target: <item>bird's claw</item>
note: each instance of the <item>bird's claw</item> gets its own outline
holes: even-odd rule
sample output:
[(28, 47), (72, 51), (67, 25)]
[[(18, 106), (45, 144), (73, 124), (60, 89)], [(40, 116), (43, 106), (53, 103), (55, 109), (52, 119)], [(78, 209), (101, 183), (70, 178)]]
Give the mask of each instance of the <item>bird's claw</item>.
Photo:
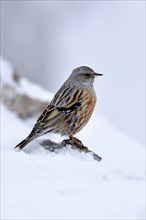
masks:
[(73, 138), (67, 139), (62, 141), (62, 144), (65, 146), (68, 144), (72, 146), (74, 146), (79, 149), (83, 151), (87, 151), (88, 149), (88, 148), (84, 146), (82, 142), (78, 139), (74, 137)]

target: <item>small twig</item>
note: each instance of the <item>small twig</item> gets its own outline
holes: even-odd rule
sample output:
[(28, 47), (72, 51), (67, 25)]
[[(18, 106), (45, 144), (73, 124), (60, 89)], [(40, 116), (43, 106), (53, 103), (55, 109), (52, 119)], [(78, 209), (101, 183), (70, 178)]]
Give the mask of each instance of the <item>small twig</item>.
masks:
[[(66, 147), (66, 145), (65, 143), (64, 145), (64, 141), (61, 143), (57, 143), (50, 140), (45, 140), (41, 142), (40, 145), (51, 152), (56, 152), (57, 154), (57, 151)], [(68, 146), (69, 144), (73, 150), (77, 150), (77, 151), (86, 153), (90, 154), (93, 158), (95, 160), (99, 162), (103, 159), (102, 158), (92, 151), (87, 148), (87, 147), (83, 145), (82, 149), (80, 146), (79, 147), (77, 143), (75, 144), (74, 142), (73, 144), (71, 143), (68, 144), (67, 142)]]

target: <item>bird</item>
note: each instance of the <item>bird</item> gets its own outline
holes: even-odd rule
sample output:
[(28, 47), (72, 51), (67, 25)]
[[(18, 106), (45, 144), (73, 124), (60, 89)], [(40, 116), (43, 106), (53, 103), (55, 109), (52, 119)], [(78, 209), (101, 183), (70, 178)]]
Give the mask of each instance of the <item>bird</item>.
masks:
[(61, 87), (55, 95), (50, 103), (43, 112), (38, 119), (29, 135), (22, 141), (14, 147), (21, 150), (29, 143), (33, 140), (43, 135), (50, 133), (57, 133), (62, 136), (66, 136), (70, 138), (64, 143), (77, 143), (81, 146), (83, 145), (81, 141), (73, 136), (76, 134), (86, 125), (90, 118), (93, 112), (96, 102), (96, 94), (93, 85), (95, 78), (104, 75), (100, 73), (97, 73), (89, 67), (85, 66), (81, 66), (74, 69), (68, 78)]

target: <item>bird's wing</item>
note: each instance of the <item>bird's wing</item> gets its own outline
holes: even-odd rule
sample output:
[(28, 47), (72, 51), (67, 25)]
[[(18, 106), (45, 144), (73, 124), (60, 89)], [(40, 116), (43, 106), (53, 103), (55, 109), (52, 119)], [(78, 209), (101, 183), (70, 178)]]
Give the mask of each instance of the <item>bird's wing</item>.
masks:
[(82, 91), (80, 88), (79, 90), (74, 88), (69, 85), (65, 85), (67, 86), (61, 87), (61, 88), (56, 94), (50, 104), (44, 111), (40, 117), (38, 119), (33, 129), (34, 132), (39, 132), (42, 130), (46, 130), (47, 128), (51, 128), (51, 126), (53, 126), (55, 122), (62, 119), (68, 114), (76, 109), (81, 106), (82, 102)]
[(80, 87), (75, 85), (71, 83), (65, 83), (59, 90), (54, 97), (50, 104), (53, 106), (60, 108), (69, 108), (76, 103), (81, 99), (82, 99), (83, 95), (83, 91)]
[(72, 84), (66, 83), (65, 83), (56, 94), (52, 100), (49, 106), (47, 107), (39, 118), (37, 122), (42, 122), (43, 124), (46, 120), (47, 118), (47, 122), (50, 119), (54, 118), (57, 115), (63, 113), (68, 113), (75, 110), (77, 107), (81, 106), (83, 95), (83, 89), (82, 91), (79, 87), (78, 89), (73, 86)]

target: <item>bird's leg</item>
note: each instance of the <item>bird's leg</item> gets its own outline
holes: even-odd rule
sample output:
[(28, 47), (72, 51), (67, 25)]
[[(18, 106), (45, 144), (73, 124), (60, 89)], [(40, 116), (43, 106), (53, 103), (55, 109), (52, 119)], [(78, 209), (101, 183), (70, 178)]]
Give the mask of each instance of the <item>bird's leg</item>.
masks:
[(73, 142), (82, 146), (84, 146), (82, 142), (78, 139), (75, 137), (74, 138), (71, 134), (70, 138)]
[(71, 138), (63, 141), (63, 145), (68, 145), (66, 144), (74, 145), (81, 150), (87, 150), (88, 148), (84, 146), (82, 142), (78, 139), (75, 137), (73, 137), (72, 135), (68, 137)]

